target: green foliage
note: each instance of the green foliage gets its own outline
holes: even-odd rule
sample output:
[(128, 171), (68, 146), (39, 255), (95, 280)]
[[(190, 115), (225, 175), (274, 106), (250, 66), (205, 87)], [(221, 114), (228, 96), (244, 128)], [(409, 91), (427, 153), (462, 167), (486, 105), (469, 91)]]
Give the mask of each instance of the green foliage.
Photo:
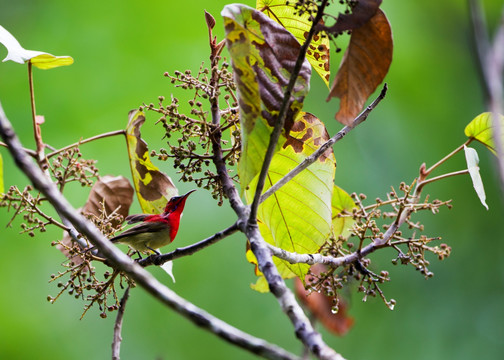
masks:
[[(308, 169), (304, 170), (262, 203), (258, 210), (258, 219), (262, 235), (267, 242), (288, 251), (299, 253), (316, 253), (329, 237), (332, 225), (332, 215), (331, 200), (334, 180), (335, 166), (333, 151), (329, 150)], [(294, 123), (288, 138), (281, 146), (279, 151), (275, 154), (269, 169), (265, 189), (268, 189), (327, 141), (329, 137), (323, 123), (310, 113), (301, 113)], [(286, 278), (297, 276), (303, 280), (309, 268), (306, 264), (291, 264), (279, 259), (274, 260), (282, 275)], [(250, 184), (245, 194), (248, 204), (252, 201), (255, 191), (257, 180), (257, 175)]]
[(332, 235), (335, 239), (341, 236), (347, 239), (350, 234), (350, 230), (355, 222), (355, 218), (348, 216), (342, 216), (344, 213), (351, 214), (353, 209), (356, 208), (356, 205), (352, 198), (344, 190), (339, 187), (335, 185), (333, 190), (332, 199), (332, 217), (333, 233)]
[[(482, 143), (496, 155), (495, 147), (494, 143), (492, 127), (492, 114), (488, 112), (485, 112), (475, 117), (466, 127), (465, 130), (465, 135), (471, 139), (474, 139)], [(504, 116), (500, 114), (499, 118), (501, 123), (501, 130), (502, 132), (501, 139), (504, 140)]]

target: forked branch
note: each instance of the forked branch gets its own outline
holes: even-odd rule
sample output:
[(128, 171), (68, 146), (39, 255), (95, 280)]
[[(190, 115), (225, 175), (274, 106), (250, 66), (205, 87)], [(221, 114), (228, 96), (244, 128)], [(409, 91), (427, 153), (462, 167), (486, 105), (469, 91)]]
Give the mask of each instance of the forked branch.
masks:
[(0, 133), (20, 170), (25, 173), (33, 184), (48, 200), (58, 212), (74, 225), (76, 229), (89, 239), (110, 262), (115, 268), (124, 272), (140, 286), (161, 302), (187, 318), (197, 325), (213, 333), (223, 339), (253, 353), (269, 359), (298, 359), (298, 357), (277, 346), (243, 332), (208, 313), (182, 298), (161, 283), (149, 273), (111, 243), (88, 221), (74, 209), (58, 190), (56, 186), (44, 175), (39, 167), (32, 162), (24, 150), (10, 123), (4, 113), (0, 104)]

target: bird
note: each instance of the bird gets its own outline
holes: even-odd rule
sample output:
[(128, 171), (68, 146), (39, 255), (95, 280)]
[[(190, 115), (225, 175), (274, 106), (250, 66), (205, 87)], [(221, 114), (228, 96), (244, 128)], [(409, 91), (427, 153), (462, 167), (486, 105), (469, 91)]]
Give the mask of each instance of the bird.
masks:
[[(110, 239), (111, 242), (125, 244), (137, 251), (138, 254), (142, 253), (149, 254), (151, 251), (159, 255), (158, 249), (171, 243), (176, 237), (179, 227), (180, 221), (187, 197), (196, 190), (192, 190), (184, 195), (172, 197), (167, 203), (162, 214), (137, 214), (127, 216), (125, 220), (130, 224), (137, 223), (141, 223), (133, 227)], [(91, 250), (92, 248), (86, 249)]]

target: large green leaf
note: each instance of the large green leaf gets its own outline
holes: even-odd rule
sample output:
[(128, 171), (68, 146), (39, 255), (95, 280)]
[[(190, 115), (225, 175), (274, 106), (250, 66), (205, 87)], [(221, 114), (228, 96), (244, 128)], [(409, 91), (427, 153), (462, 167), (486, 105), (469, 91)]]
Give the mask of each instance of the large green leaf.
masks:
[[(291, 33), (259, 11), (244, 5), (233, 4), (226, 6), (222, 12), (225, 26), (227, 44), (232, 62), (238, 91), (242, 137), (242, 151), (238, 168), (242, 189), (245, 189), (260, 170), (262, 165), (273, 127), (277, 119), (283, 97), (299, 52), (300, 45)], [(284, 129), (284, 136), (288, 135), (297, 114), (301, 109), (304, 98), (308, 91), (311, 72), (310, 64), (305, 61), (297, 78), (289, 104)], [(277, 150), (278, 150), (282, 141), (278, 141)]]
[(140, 129), (145, 121), (144, 113), (136, 109), (129, 112), (129, 122), (126, 130), (128, 151), (134, 186), (143, 212), (146, 213), (154, 214), (163, 212), (165, 205), (170, 198), (177, 195), (178, 191), (170, 178), (156, 167), (150, 160), (148, 146), (141, 137)]
[[(277, 22), (293, 34), (300, 44), (304, 44), (305, 41), (312, 24), (310, 20), (310, 13), (305, 11), (301, 16), (296, 8), (294, 3), (284, 0), (257, 0), (256, 5), (256, 9), (264, 13), (269, 17)], [(323, 31), (313, 37), (306, 55), (306, 57), (314, 69), (321, 77), (326, 85), (329, 87), (330, 69), (330, 44), (329, 39)], [(315, 4), (311, 4), (311, 9), (316, 9)]]
[[(475, 117), (466, 127), (465, 130), (465, 135), (470, 138), (477, 140), (482, 143), (490, 149), (492, 153), (496, 154), (495, 146), (493, 137), (492, 124), (492, 116), (490, 112), (485, 112)], [(501, 138), (504, 142), (504, 116), (500, 114), (499, 118), (501, 123)]]
[[(332, 149), (328, 149), (314, 164), (304, 170), (262, 203), (258, 209), (258, 218), (260, 231), (265, 241), (285, 250), (298, 253), (316, 253), (330, 236), (332, 227), (332, 208), (331, 204), (335, 169), (335, 161)], [(301, 113), (292, 128), (288, 139), (284, 141), (280, 150), (274, 155), (268, 173), (265, 190), (269, 188), (323, 144), (329, 137), (323, 123), (314, 116), (308, 113)], [(309, 268), (307, 264), (291, 264), (276, 258), (274, 260), (282, 276), (286, 278), (297, 276), (303, 279)], [(252, 202), (258, 177), (256, 175), (245, 194), (248, 203)]]

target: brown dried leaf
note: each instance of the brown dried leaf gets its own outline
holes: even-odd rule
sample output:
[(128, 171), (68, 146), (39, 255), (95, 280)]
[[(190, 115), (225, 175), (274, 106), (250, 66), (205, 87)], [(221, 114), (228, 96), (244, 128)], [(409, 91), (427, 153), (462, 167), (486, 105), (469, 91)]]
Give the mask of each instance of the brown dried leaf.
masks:
[[(102, 203), (107, 214), (110, 214), (115, 211), (124, 218), (128, 215), (130, 206), (132, 205), (134, 191), (128, 179), (122, 176), (113, 177), (111, 176), (104, 176), (94, 184), (90, 192), (88, 199), (81, 212), (84, 214), (90, 213), (99, 216), (102, 209)], [(115, 228), (122, 224), (121, 223), (116, 222), (112, 224)]]
[[(295, 278), (295, 291), (297, 296), (317, 319), (319, 321), (330, 331), (336, 335), (343, 336), (350, 330), (354, 323), (354, 319), (348, 315), (347, 311), (348, 305), (340, 296), (339, 301), (339, 310), (335, 315), (331, 310), (334, 297), (329, 297), (317, 292), (308, 293), (305, 289), (303, 284), (299, 278)], [(317, 264), (311, 268), (312, 272), (323, 271), (326, 269), (323, 265)]]
[(340, 109), (334, 118), (345, 125), (350, 125), (355, 117), (359, 114), (368, 98), (383, 80), (388, 71), (392, 60), (393, 44), (392, 34), (389, 22), (382, 10), (378, 9), (375, 15), (365, 25), (353, 30), (348, 47), (346, 51), (327, 100), (336, 97), (341, 98)]
[(364, 25), (375, 15), (381, 4), (383, 0), (359, 0), (353, 8), (351, 13), (347, 14), (342, 14), (340, 13), (335, 24), (329, 27), (321, 26), (321, 28), (330, 33), (334, 35), (337, 35), (344, 31), (356, 29)]
[[(103, 207), (108, 215), (115, 211), (124, 218), (128, 215), (133, 199), (134, 190), (128, 179), (122, 176), (112, 177), (114, 176), (104, 176), (94, 184), (90, 192), (87, 202), (81, 210), (82, 214), (92, 214), (99, 216)], [(71, 247), (72, 245), (72, 239), (66, 231), (61, 242), (65, 245)], [(58, 245), (58, 249), (67, 257), (70, 256), (64, 246)], [(116, 221), (111, 223), (113, 227), (117, 228), (122, 224)], [(76, 264), (81, 262), (80, 256), (72, 258)]]

